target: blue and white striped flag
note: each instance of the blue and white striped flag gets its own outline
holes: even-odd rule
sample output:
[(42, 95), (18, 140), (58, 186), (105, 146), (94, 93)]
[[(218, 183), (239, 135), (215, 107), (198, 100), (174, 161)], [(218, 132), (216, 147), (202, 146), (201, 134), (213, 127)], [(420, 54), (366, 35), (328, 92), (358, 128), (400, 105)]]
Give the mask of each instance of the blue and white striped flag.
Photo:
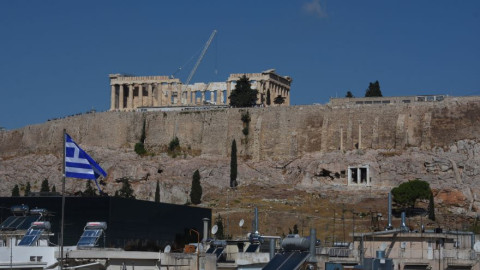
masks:
[(100, 175), (107, 176), (106, 172), (83, 150), (77, 145), (67, 133), (65, 133), (65, 177), (70, 177), (75, 178), (96, 180)]

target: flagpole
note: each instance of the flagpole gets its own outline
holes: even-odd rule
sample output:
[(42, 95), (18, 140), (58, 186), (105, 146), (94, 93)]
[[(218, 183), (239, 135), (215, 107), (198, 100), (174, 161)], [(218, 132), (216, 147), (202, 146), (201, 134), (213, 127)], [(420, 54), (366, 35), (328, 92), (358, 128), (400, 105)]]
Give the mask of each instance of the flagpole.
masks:
[(62, 148), (63, 153), (62, 174), (63, 172), (62, 181), (62, 202), (61, 217), (61, 221), (60, 242), (60, 249), (61, 247), (60, 254), (60, 270), (62, 270), (64, 265), (63, 264), (63, 254), (64, 244), (63, 246), (64, 238), (64, 219), (65, 199), (65, 158), (66, 160), (65, 154), (66, 156), (65, 150), (66, 140), (65, 142), (66, 133), (66, 129), (63, 129), (63, 144)]

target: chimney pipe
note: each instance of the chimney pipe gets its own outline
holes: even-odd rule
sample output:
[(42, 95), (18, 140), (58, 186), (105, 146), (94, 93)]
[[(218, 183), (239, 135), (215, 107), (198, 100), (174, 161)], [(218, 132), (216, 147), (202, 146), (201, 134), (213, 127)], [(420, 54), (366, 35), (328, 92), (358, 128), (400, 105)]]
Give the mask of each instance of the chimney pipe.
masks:
[(405, 232), (409, 231), (409, 230), (406, 224), (406, 214), (407, 213), (403, 212), (401, 214), (401, 225), (400, 229)]
[(313, 228), (311, 228), (310, 231), (310, 248), (309, 250), (310, 256), (308, 261), (313, 263), (316, 262), (317, 262), (316, 257), (316, 246), (315, 248), (316, 242), (316, 230)]
[(388, 224), (386, 230), (391, 230), (393, 229), (392, 222), (392, 194), (390, 191), (388, 194)]
[(258, 234), (258, 209), (259, 208), (255, 207), (254, 217), (255, 221), (254, 230), (254, 234)]
[(208, 223), (209, 219), (207, 218), (203, 218), (203, 226), (204, 224), (203, 231), (203, 237), (202, 242), (205, 244), (207, 240), (208, 236)]
[(272, 260), (275, 255), (275, 241), (277, 241), (273, 238), (270, 239), (269, 254), (270, 260)]

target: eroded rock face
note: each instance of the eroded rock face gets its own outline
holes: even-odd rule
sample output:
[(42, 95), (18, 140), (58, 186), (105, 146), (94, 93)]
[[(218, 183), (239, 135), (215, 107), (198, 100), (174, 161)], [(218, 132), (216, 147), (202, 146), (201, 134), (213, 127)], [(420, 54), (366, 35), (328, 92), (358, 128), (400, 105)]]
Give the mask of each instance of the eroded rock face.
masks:
[[(242, 109), (181, 113), (158, 113), (110, 112), (77, 116), (11, 131), (0, 132), (0, 196), (9, 196), (14, 185), (18, 183), (21, 187), (30, 181), (34, 192), (39, 189), (42, 180), (46, 178), (60, 190), (62, 171), (61, 163), (62, 133), (64, 128), (107, 172), (105, 191), (113, 195), (121, 186), (120, 179), (128, 178), (138, 199), (153, 200), (156, 182), (161, 183), (161, 201), (182, 204), (188, 201), (193, 172), (198, 169), (201, 175), (204, 195), (214, 201), (215, 195), (227, 189), (230, 179), (230, 155), (232, 139), (236, 139), (238, 152), (238, 181), (241, 186), (256, 185), (266, 187), (282, 185), (327, 197), (332, 194), (332, 200), (355, 202), (366, 198), (384, 196), (393, 187), (405, 181), (418, 178), (429, 182), (435, 193), (436, 202), (471, 216), (480, 210), (478, 179), (480, 172), (479, 126), (472, 123), (479, 123), (480, 100), (467, 98), (442, 103), (417, 105), (334, 108), (326, 106), (303, 106), (248, 109), (251, 116), (249, 136), (242, 134), (243, 124), (240, 117), (246, 110)], [(348, 185), (348, 166), (368, 166), (372, 185)], [(146, 148), (152, 155), (140, 157), (132, 149), (141, 136), (144, 120), (146, 125)], [(174, 158), (166, 154), (166, 147), (174, 136), (178, 137), (183, 152)], [(67, 179), (67, 191), (71, 193), (85, 189), (85, 180)], [(343, 192), (350, 196), (337, 196)]]

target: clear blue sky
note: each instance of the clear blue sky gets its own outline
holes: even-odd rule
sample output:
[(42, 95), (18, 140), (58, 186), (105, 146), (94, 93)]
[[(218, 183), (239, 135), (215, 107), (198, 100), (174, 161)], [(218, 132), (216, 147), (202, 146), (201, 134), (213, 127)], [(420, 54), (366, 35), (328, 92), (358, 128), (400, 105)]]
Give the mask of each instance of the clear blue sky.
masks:
[[(0, 126), (12, 129), (44, 122), (48, 119), (85, 112), (93, 108), (100, 112), (109, 109), (110, 95), (108, 73), (127, 73), (137, 75), (169, 75), (199, 52), (213, 30), (217, 29), (218, 33), (192, 82), (225, 81), (229, 73), (252, 73), (275, 68), (279, 74), (291, 76), (293, 80), (291, 95), (292, 104), (327, 103), (330, 97), (343, 96), (349, 89), (356, 96), (363, 96), (369, 83), (378, 79), (384, 96), (425, 94), (480, 95), (480, 0), (448, 1), (402, 1), (314, 0), (268, 1), (249, 0), (235, 1), (104, 1), (25, 1), (2, 0), (0, 6)], [(194, 61), (176, 76), (185, 81)]]

